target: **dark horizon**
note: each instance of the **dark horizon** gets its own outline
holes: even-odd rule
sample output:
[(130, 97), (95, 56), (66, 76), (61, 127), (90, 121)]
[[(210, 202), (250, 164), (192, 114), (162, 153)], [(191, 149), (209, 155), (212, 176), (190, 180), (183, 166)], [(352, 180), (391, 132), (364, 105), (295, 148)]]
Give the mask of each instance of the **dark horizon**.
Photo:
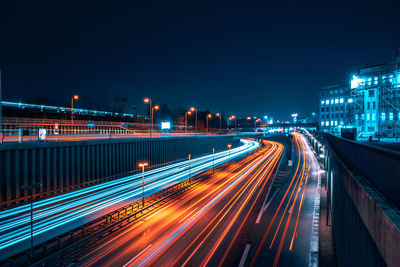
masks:
[[(16, 4), (11, 2), (4, 4), (0, 19), (2, 27), (0, 50), (0, 65), (3, 75), (3, 99), (13, 101), (37, 101), (44, 99), (51, 103), (68, 105), (71, 95), (75, 93), (82, 95), (80, 106), (90, 105), (107, 109), (112, 106), (113, 99), (128, 98), (127, 105), (137, 104), (139, 113), (144, 111), (143, 97), (150, 97), (157, 103), (167, 103), (170, 108), (195, 106), (202, 110), (210, 110), (215, 113), (223, 111), (239, 116), (268, 115), (278, 119), (288, 120), (291, 113), (296, 112), (306, 116), (317, 111), (319, 90), (322, 86), (347, 84), (352, 72), (363, 66), (383, 63), (392, 60), (400, 40), (400, 24), (397, 17), (400, 7), (400, 3), (396, 1), (369, 1), (365, 2), (321, 3), (263, 3), (251, 7), (229, 2), (217, 5), (198, 5), (182, 2), (141, 5), (137, 4), (115, 5), (103, 3), (89, 4), (69, 4), (50, 3), (44, 6), (29, 2)], [(127, 112), (134, 112), (131, 107)]]

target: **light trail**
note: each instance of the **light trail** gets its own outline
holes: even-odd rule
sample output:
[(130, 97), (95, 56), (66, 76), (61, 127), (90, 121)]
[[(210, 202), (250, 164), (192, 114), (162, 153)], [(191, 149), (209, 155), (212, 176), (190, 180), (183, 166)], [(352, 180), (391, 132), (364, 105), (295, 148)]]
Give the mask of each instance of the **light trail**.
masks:
[[(107, 182), (72, 192), (35, 202), (34, 205), (35, 212), (34, 217), (34, 236), (40, 236), (42, 242), (81, 225), (87, 222), (138, 199), (141, 197), (141, 174), (136, 174), (131, 176)], [(0, 212), (0, 260), (20, 251), (27, 248), (30, 235), (29, 220), (29, 204)], [(157, 169), (151, 170), (145, 172), (145, 195), (149, 195), (188, 178), (187, 160)], [(213, 165), (212, 154), (191, 160), (191, 177), (212, 167)], [(230, 156), (231, 160), (239, 157), (255, 149), (259, 146), (257, 142), (242, 139), (243, 145), (230, 150)], [(215, 158), (214, 162), (215, 166), (222, 164), (229, 160), (229, 151), (215, 153)]]
[[(254, 203), (259, 201), (266, 186), (283, 153), (283, 145), (268, 141), (261, 150), (237, 163), (233, 163), (228, 169), (215, 174), (177, 199), (173, 201), (155, 215), (149, 220), (128, 231), (119, 239), (112, 242), (108, 247), (86, 261), (78, 262), (84, 266), (97, 265), (115, 266), (120, 265), (134, 266), (157, 265), (183, 266), (195, 264), (204, 266), (211, 263), (212, 258), (222, 263), (225, 259), (219, 257), (217, 252), (221, 250), (225, 251), (227, 247), (222, 244), (231, 243), (243, 229), (242, 218), (248, 219), (250, 211), (254, 209)], [(142, 252), (150, 243), (151, 247)], [(232, 252), (232, 245), (228, 248)], [(235, 224), (239, 225), (238, 229)]]

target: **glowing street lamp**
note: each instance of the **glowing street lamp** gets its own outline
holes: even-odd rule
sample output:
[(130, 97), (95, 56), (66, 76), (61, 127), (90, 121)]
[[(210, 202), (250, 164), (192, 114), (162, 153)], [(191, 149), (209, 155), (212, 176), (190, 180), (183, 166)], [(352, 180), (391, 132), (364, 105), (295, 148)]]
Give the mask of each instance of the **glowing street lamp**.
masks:
[(230, 164), (230, 151), (230, 150), (232, 146), (233, 145), (229, 144), (227, 145), (228, 149), (228, 156), (229, 154), (228, 158), (229, 160), (228, 160)]
[(142, 205), (144, 208), (144, 170), (147, 165), (148, 167), (148, 162), (142, 162), (144, 163), (139, 163), (138, 167), (139, 166), (141, 169), (142, 167)]
[(187, 116), (192, 114), (193, 113), (189, 110), (190, 111), (185, 112), (185, 134), (187, 130), (188, 125), (187, 127)]
[(220, 133), (222, 131), (221, 128), (221, 117), (222, 117), (220, 113), (216, 113), (216, 117), (219, 117), (219, 125)]
[(71, 124), (73, 124), (73, 107), (74, 101), (78, 101), (79, 99), (79, 95), (75, 94), (74, 94), (71, 99)]
[(206, 118), (206, 130), (208, 133), (208, 120), (212, 118), (212, 115), (210, 114), (208, 114)]
[(195, 112), (195, 130), (197, 134), (197, 109), (195, 107), (191, 107), (190, 110), (190, 111)]
[(153, 115), (152, 100), (149, 98), (145, 98), (144, 101), (144, 103), (149, 104), (149, 116), (151, 117), (150, 120), (150, 138), (152, 137), (153, 121)]
[(234, 128), (236, 132), (236, 128), (237, 121), (236, 117), (233, 115), (232, 114), (231, 119), (234, 120), (235, 124), (234, 123), (235, 127), (235, 128)]

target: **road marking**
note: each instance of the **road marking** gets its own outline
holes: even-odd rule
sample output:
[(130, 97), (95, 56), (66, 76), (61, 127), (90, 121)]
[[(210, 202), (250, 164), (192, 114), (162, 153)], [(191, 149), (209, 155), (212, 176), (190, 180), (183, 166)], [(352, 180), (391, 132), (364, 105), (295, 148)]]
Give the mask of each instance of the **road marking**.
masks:
[[(260, 210), (259, 214), (255, 223), (258, 224), (260, 221), (263, 214), (267, 209), (276, 195), (280, 188), (279, 186), (275, 191), (271, 198), (265, 206), (264, 207), (264, 203)], [(266, 197), (265, 202), (267, 199)]]
[(251, 244), (247, 243), (242, 256), (238, 266), (241, 267), (243, 267), (245, 264), (248, 254), (250, 250)]
[(321, 183), (321, 179), (319, 171), (318, 170), (318, 175), (317, 190), (315, 194), (314, 205), (313, 217), (312, 224), (312, 231), (310, 244), (309, 265), (310, 266), (314, 267), (318, 266), (319, 243), (319, 229), (320, 207), (320, 199)]
[(122, 266), (125, 267), (127, 266), (132, 262), (138, 257), (145, 251), (150, 247), (153, 245), (151, 244), (148, 246), (133, 258), (128, 262), (124, 265)]

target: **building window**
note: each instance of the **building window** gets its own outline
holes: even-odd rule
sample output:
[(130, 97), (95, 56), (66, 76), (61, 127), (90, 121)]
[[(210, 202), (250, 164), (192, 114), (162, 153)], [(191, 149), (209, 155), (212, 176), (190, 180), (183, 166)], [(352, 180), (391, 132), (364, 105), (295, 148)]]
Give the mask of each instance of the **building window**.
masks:
[(374, 83), (375, 85), (378, 84), (378, 77), (375, 77), (374, 79)]
[(343, 114), (341, 112), (340, 117), (341, 118), (343, 118)]
[(321, 102), (321, 105), (324, 105), (325, 103), (325, 101), (323, 99)]
[(393, 75), (392, 73), (389, 77), (391, 78), (389, 79), (390, 83), (393, 83)]
[(365, 117), (364, 114), (361, 114), (361, 120), (364, 120)]
[(338, 111), (338, 107), (336, 105), (335, 110)]
[(370, 114), (368, 112), (366, 115), (366, 120), (369, 121), (370, 119)]
[(372, 121), (375, 121), (376, 117), (375, 119), (375, 113), (372, 113)]
[(340, 98), (340, 103), (344, 103), (344, 99), (342, 98)]
[(331, 121), (331, 126), (334, 126), (334, 121)]
[(339, 99), (335, 99), (335, 104), (338, 104), (339, 103)]
[(336, 127), (338, 125), (338, 121), (336, 119), (335, 124)]
[(342, 106), (340, 106), (340, 110), (344, 110), (344, 107)]
[(321, 108), (321, 112), (324, 112), (324, 108)]
[(392, 122), (393, 118), (393, 112), (389, 112), (389, 120), (391, 120)]
[[(357, 122), (359, 118), (358, 114), (355, 114), (355, 119)], [(400, 112), (399, 115), (400, 117)]]
[(334, 99), (331, 99), (331, 104), (334, 104)]
[(324, 122), (322, 120), (321, 125), (322, 126), (324, 126)]
[(367, 102), (367, 110), (371, 109), (370, 108), (370, 102)]
[(384, 121), (385, 121), (386, 117), (386, 113), (382, 113), (381, 116), (381, 120)]
[(374, 95), (375, 91), (373, 90), (369, 90), (368, 93), (369, 98), (370, 97), (374, 97)]
[(377, 102), (373, 101), (373, 109), (376, 109), (376, 103)]
[(325, 121), (325, 125), (328, 126), (329, 126), (329, 121)]
[(371, 85), (372, 83), (372, 78), (368, 78), (367, 82), (368, 80), (368, 85)]

